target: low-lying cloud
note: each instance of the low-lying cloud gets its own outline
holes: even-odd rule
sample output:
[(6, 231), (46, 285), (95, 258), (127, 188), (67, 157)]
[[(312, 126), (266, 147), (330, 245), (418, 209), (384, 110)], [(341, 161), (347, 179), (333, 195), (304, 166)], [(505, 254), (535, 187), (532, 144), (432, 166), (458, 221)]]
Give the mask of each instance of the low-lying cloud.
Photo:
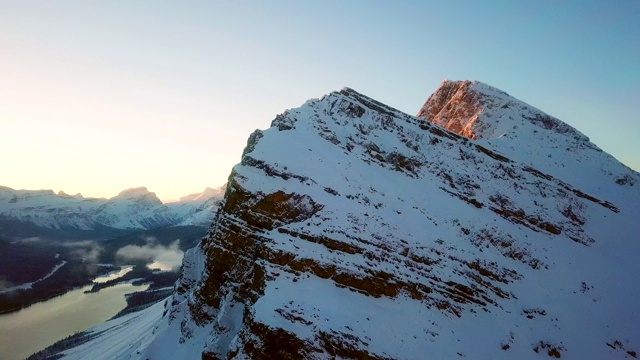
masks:
[(90, 240), (81, 240), (83, 241), (67, 242), (63, 243), (63, 247), (64, 246), (71, 249), (71, 256), (78, 257), (82, 259), (86, 262), (93, 263), (97, 263), (100, 255), (103, 249), (96, 241)]
[(28, 237), (26, 238), (22, 238), (15, 242), (17, 243), (28, 244), (32, 244), (41, 242), (43, 239), (39, 237)]
[(181, 265), (184, 253), (179, 247), (180, 241), (178, 238), (168, 246), (157, 244), (157, 240), (151, 237), (146, 239), (148, 243), (144, 246), (132, 245), (128, 245), (121, 248), (116, 252), (116, 259), (124, 262), (131, 261), (144, 261), (151, 262), (156, 261), (161, 263), (167, 267), (174, 269), (178, 269)]

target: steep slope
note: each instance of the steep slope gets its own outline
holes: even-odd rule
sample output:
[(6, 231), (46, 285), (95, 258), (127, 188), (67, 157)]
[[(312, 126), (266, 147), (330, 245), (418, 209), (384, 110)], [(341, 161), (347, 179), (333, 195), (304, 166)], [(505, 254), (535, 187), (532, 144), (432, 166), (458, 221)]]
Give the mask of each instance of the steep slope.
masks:
[(164, 205), (157, 196), (143, 187), (128, 189), (109, 199), (84, 198), (79, 194), (72, 196), (62, 193), (56, 194), (50, 190), (16, 190), (6, 187), (0, 187), (0, 215), (6, 219), (34, 225), (48, 229), (69, 230), (128, 229), (147, 229), (178, 225), (188, 225), (209, 226), (218, 203), (222, 196), (222, 188), (211, 191), (209, 188), (202, 193), (192, 195), (195, 197)]
[(207, 238), (185, 255), (182, 274), (172, 298), (161, 306), (98, 327), (89, 342), (66, 352), (69, 357), (140, 358), (336, 358), (410, 359), (462, 357), (480, 359), (506, 357), (621, 358), (637, 355), (640, 318), (636, 303), (640, 292), (628, 275), (640, 273), (640, 227), (637, 222), (639, 197), (635, 185), (618, 186), (615, 193), (596, 196), (568, 182), (510, 158), (482, 144), (400, 112), (347, 88), (278, 115), (269, 129), (251, 134), (241, 162), (232, 171), (226, 193)]

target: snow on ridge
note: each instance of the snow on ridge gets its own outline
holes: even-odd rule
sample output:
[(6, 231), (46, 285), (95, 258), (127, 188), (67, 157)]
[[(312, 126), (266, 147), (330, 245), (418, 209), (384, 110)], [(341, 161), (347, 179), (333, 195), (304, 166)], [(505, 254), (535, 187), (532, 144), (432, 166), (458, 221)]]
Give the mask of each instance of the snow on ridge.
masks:
[(218, 188), (207, 187), (203, 192), (191, 194), (182, 197), (176, 202), (198, 202), (205, 201), (213, 197), (222, 198), (226, 189), (226, 183)]
[(51, 190), (15, 190), (8, 187), (2, 186), (0, 189), (0, 201), (5, 200), (14, 201), (12, 202), (22, 201), (37, 200), (43, 198), (51, 198), (57, 195)]
[(156, 195), (154, 192), (150, 192), (146, 187), (142, 186), (142, 187), (131, 188), (122, 191), (117, 195), (111, 198), (111, 200), (124, 199), (144, 199), (148, 201), (159, 202), (161, 203), (160, 199)]

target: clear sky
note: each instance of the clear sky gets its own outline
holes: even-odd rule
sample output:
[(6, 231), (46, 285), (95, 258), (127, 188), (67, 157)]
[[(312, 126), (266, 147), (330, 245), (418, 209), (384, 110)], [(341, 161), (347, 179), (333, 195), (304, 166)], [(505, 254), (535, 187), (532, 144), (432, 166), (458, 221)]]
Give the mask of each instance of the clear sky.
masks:
[(112, 197), (125, 188), (146, 186), (164, 201), (224, 184), (253, 130), (267, 128), (274, 116), (307, 100), (347, 86), (413, 115), (443, 80), (479, 80), (499, 88), (579, 129), (599, 146), (636, 170), (640, 167), (640, 0), (598, 1), (542, 0), (520, 1), (378, 1), (374, 0), (282, 1), (16, 1), (0, 0), (0, 185), (21, 189), (51, 189), (97, 197)]

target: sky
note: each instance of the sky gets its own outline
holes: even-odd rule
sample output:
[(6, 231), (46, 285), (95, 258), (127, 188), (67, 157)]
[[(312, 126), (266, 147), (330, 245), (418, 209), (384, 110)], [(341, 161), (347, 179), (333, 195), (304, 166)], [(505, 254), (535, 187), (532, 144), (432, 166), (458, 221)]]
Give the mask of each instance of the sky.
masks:
[(568, 123), (590, 137), (594, 143), (637, 171), (640, 165), (640, 0), (598, 1), (386, 1), (371, 0), (273, 1), (16, 1), (0, 0), (0, 185), (21, 189), (52, 189), (94, 197), (111, 197), (128, 188), (145, 186), (166, 202), (224, 184), (234, 164), (238, 163), (249, 134), (256, 129), (266, 129), (278, 113), (347, 86), (413, 116), (444, 79), (483, 81)]

